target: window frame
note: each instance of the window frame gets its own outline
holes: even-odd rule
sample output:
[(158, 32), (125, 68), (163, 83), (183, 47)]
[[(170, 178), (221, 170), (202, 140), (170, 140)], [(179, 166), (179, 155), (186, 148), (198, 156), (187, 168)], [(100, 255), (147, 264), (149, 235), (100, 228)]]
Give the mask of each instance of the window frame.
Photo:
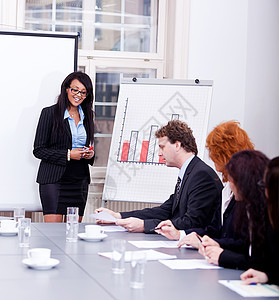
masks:
[[(79, 49), (80, 55), (83, 56), (93, 56), (97, 58), (106, 57), (110, 58), (137, 59), (148, 59), (152, 60), (154, 59), (163, 60), (165, 51), (164, 52), (166, 25), (166, 18), (167, 0), (158, 0), (158, 16), (157, 21), (158, 19), (157, 30), (157, 51), (153, 53), (151, 52), (136, 52), (120, 51), (98, 50), (89, 50)], [(93, 37), (94, 40), (94, 34)]]

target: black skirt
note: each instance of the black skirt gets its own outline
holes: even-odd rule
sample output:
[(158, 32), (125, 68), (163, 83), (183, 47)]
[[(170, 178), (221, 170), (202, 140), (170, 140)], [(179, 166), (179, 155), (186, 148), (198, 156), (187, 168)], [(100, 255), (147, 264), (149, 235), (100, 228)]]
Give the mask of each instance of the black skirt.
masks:
[(79, 207), (79, 215), (83, 217), (88, 194), (88, 182), (87, 178), (88, 170), (88, 164), (82, 159), (79, 161), (75, 160), (71, 160), (68, 164), (65, 172), (61, 179), (57, 183), (51, 184), (40, 184), (39, 188), (41, 201), (44, 215), (49, 214), (59, 214), (66, 215), (67, 211), (67, 207)]

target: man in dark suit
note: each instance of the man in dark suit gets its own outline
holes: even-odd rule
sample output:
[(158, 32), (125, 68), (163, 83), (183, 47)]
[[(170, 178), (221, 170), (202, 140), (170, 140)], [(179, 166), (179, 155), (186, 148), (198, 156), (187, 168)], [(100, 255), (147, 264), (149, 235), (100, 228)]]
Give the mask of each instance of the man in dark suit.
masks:
[(96, 212), (106, 211), (118, 219), (117, 224), (124, 227), (132, 232), (138, 232), (153, 233), (157, 225), (164, 220), (170, 219), (177, 229), (186, 229), (196, 227), (206, 227), (210, 222), (216, 209), (220, 205), (221, 193), (223, 186), (218, 176), (214, 170), (197, 157), (197, 146), (192, 131), (185, 122), (177, 120), (173, 120), (158, 130), (155, 135), (159, 140), (159, 155), (165, 162), (166, 166), (179, 168), (179, 176), (175, 191), (162, 205), (156, 207), (126, 212), (117, 213), (104, 208), (97, 209)]

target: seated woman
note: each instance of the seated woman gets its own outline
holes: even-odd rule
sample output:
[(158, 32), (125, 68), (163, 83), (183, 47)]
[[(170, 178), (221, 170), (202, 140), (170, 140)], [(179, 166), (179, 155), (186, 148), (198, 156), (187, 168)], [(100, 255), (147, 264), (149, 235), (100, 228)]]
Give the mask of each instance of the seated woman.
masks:
[(258, 271), (253, 269), (249, 269), (240, 276), (245, 284), (256, 283), (272, 283), (279, 284), (279, 276), (278, 272), (279, 268), (279, 256), (278, 258), (279, 250), (279, 156), (270, 161), (267, 168), (265, 173), (264, 180), (265, 190), (267, 198), (267, 207), (269, 219), (272, 228), (269, 228), (268, 237), (269, 250), (267, 254), (268, 259), (265, 265), (265, 272)]
[(232, 192), (229, 186), (225, 166), (229, 161), (233, 154), (242, 150), (250, 149), (254, 149), (254, 147), (246, 132), (240, 128), (239, 123), (234, 121), (229, 121), (220, 124), (210, 132), (206, 140), (206, 146), (209, 152), (210, 159), (214, 162), (216, 170), (222, 174), (222, 178), (224, 183), (224, 187), (222, 193), (222, 203), (218, 210), (217, 209), (210, 225), (205, 228), (192, 228), (184, 231), (176, 229), (170, 220), (161, 222), (158, 227), (162, 229), (156, 231), (170, 239), (175, 239), (180, 240), (178, 244), (179, 247), (184, 244), (190, 245), (196, 248), (199, 246), (199, 240), (197, 234), (201, 236), (205, 235), (205, 234), (215, 239), (223, 247), (228, 243), (239, 243), (239, 237), (235, 235), (232, 219), (235, 207), (235, 200)]
[(233, 249), (229, 247), (223, 248), (215, 241), (208, 236), (204, 236), (200, 245), (199, 252), (205, 256), (208, 262), (229, 268), (245, 269), (252, 267), (263, 270), (268, 248), (266, 240), (268, 225), (265, 191), (261, 184), (265, 169), (268, 163), (268, 158), (262, 153), (258, 151), (248, 150), (244, 150), (233, 155), (226, 167), (230, 187), (235, 196), (235, 200), (240, 203), (235, 212), (235, 227), (238, 232), (246, 232), (245, 240), (246, 244), (246, 249), (242, 247), (238, 249)]

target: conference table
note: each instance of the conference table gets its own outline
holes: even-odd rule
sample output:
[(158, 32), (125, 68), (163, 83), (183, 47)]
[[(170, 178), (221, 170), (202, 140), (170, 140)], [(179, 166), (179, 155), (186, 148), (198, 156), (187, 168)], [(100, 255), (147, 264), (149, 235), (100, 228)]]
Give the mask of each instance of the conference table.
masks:
[[(126, 263), (126, 269), (124, 274), (112, 274), (110, 259), (102, 257), (97, 253), (111, 251), (111, 239), (125, 239), (128, 251), (140, 250), (127, 241), (154, 241), (167, 240), (163, 236), (152, 234), (121, 232), (109, 232), (107, 237), (103, 240), (98, 242), (90, 242), (80, 239), (75, 243), (66, 242), (65, 233), (66, 225), (62, 223), (32, 223), (31, 233), (30, 248), (50, 248), (52, 253), (51, 257), (57, 259), (61, 262), (54, 268), (47, 270), (38, 270), (29, 268), (21, 262), (26, 258), (28, 248), (19, 248), (17, 236), (0, 236), (0, 291), (1, 299), (80, 299), (84, 300), (89, 299), (133, 299), (137, 300), (146, 299), (204, 299), (211, 300), (222, 299), (231, 300), (244, 298), (217, 282), (221, 279), (228, 280), (239, 279), (242, 270), (218, 269), (203, 270), (199, 269), (189, 270), (173, 270), (157, 261), (147, 261), (145, 268), (145, 286), (141, 289), (134, 289), (130, 287), (130, 264)], [(200, 259), (204, 258), (195, 250), (187, 248), (161, 248), (155, 250), (174, 255), (182, 259)], [(84, 232), (85, 223), (80, 223), (79, 232)], [(249, 298), (253, 299), (264, 299), (262, 298)]]

